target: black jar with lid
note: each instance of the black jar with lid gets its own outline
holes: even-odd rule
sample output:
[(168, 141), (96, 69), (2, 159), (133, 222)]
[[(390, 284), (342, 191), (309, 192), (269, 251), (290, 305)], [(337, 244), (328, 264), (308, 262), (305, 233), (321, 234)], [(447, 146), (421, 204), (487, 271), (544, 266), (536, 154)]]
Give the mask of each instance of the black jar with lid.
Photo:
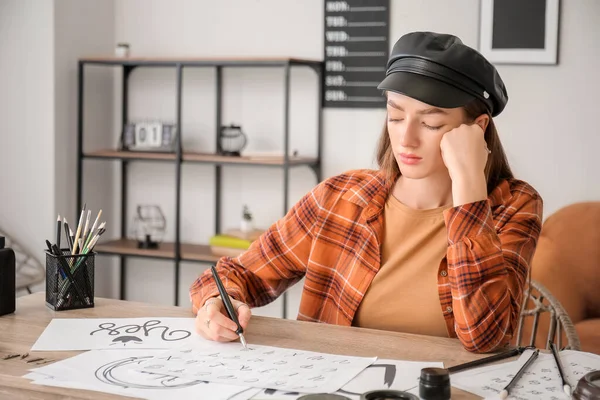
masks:
[(419, 383), (419, 397), (423, 400), (449, 400), (451, 397), (451, 389), (449, 373), (445, 368), (422, 368)]

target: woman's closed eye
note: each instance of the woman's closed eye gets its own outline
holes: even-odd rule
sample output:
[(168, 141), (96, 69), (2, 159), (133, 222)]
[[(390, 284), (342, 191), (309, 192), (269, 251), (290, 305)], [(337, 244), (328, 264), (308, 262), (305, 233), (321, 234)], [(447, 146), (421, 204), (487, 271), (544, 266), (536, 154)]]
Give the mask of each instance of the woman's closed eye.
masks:
[(398, 122), (403, 121), (403, 118), (395, 118), (389, 117), (388, 120), (388, 122)]
[(433, 130), (437, 130), (441, 129), (444, 125), (444, 124), (436, 126), (429, 125), (423, 122), (422, 124), (426, 129)]

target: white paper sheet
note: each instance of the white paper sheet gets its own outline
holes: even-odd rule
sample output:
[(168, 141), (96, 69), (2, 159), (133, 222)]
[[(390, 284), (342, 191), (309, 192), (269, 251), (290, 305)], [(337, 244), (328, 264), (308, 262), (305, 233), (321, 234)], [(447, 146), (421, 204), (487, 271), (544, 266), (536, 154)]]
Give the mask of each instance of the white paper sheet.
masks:
[[(540, 400), (565, 400), (571, 398), (563, 392), (562, 383), (552, 354), (540, 353), (534, 363), (526, 370), (513, 388), (509, 391), (509, 399)], [(499, 398), (499, 394), (531, 354), (531, 350), (526, 350), (517, 361), (480, 368), (451, 375), (451, 384), (456, 387), (476, 394), (486, 398), (495, 399)], [(600, 370), (600, 356), (589, 353), (568, 350), (560, 352), (560, 358), (567, 381), (574, 390), (582, 376), (594, 370)]]
[[(354, 400), (359, 400), (362, 393), (374, 390), (381, 390), (386, 389), (406, 391), (415, 387), (418, 394), (418, 380), (420, 376), (420, 372), (422, 368), (433, 367), (443, 368), (443, 363), (439, 362), (417, 362), (381, 359), (369, 366), (349, 382), (340, 390), (335, 393), (342, 395)], [(282, 391), (275, 391), (271, 389), (265, 389), (251, 399), (256, 400), (294, 400), (304, 395), (298, 392)]]
[(54, 318), (49, 324), (33, 346), (31, 351), (58, 351), (104, 349), (169, 349), (193, 343), (198, 339), (198, 335), (194, 333), (194, 318), (125, 318), (103, 319), (58, 319)]
[(99, 350), (86, 352), (71, 358), (38, 368), (33, 369), (25, 377), (36, 379), (33, 383), (45, 385), (97, 391), (154, 400), (173, 399), (195, 399), (202, 398), (218, 400), (246, 400), (252, 397), (258, 391), (254, 388), (228, 385), (161, 375), (136, 372), (132, 367), (163, 352), (163, 350), (127, 350), (123, 351)]
[(53, 378), (53, 376), (52, 375), (48, 375), (41, 373), (35, 372), (31, 372), (27, 374), (22, 377), (31, 380), (42, 380), (48, 378)]
[(251, 345), (247, 351), (238, 343), (220, 343), (204, 341), (199, 345), (187, 346), (167, 351), (153, 359), (143, 363), (136, 367), (139, 371), (160, 373), (190, 379), (199, 379), (214, 382), (301, 392), (306, 393), (332, 393), (338, 390), (377, 359), (336, 355), (265, 346)]

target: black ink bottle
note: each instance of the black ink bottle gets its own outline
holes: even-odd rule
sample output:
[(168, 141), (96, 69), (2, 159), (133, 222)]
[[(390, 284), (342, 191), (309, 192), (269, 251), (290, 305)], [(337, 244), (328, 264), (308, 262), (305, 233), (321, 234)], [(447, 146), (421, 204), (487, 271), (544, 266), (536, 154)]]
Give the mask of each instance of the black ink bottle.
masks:
[(422, 368), (419, 383), (419, 397), (423, 400), (449, 400), (451, 397), (450, 378), (447, 370), (442, 368)]
[(5, 238), (0, 235), (0, 316), (12, 313), (15, 311), (16, 297), (16, 271), (15, 252), (10, 248), (5, 248)]
[(580, 379), (572, 395), (572, 400), (589, 400), (600, 399), (600, 370), (590, 372)]

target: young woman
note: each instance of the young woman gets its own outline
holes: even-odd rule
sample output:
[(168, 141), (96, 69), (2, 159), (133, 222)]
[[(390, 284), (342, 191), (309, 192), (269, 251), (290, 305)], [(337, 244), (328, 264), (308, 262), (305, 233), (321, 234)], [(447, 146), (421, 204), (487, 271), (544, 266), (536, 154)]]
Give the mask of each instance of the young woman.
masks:
[[(355, 170), (325, 180), (295, 204), (285, 217), (275, 223), (241, 257), (221, 259), (216, 267), (238, 312), (241, 325), (246, 328), (251, 316), (250, 308), (267, 304), (305, 276), (305, 282), (298, 316), (301, 320), (458, 338), (469, 352), (489, 352), (507, 344), (515, 333), (523, 293), (529, 274), (529, 264), (537, 243), (542, 221), (542, 199), (530, 185), (513, 177), (492, 119), (504, 109), (507, 101), (506, 89), (495, 68), (481, 55), (454, 36), (429, 32), (414, 32), (400, 38), (391, 52), (386, 77), (379, 86), (387, 97), (387, 119), (378, 150), (379, 170)], [(211, 274), (207, 270), (192, 286), (190, 292), (198, 333), (211, 340), (228, 341), (237, 339), (236, 325), (227, 317)]]

